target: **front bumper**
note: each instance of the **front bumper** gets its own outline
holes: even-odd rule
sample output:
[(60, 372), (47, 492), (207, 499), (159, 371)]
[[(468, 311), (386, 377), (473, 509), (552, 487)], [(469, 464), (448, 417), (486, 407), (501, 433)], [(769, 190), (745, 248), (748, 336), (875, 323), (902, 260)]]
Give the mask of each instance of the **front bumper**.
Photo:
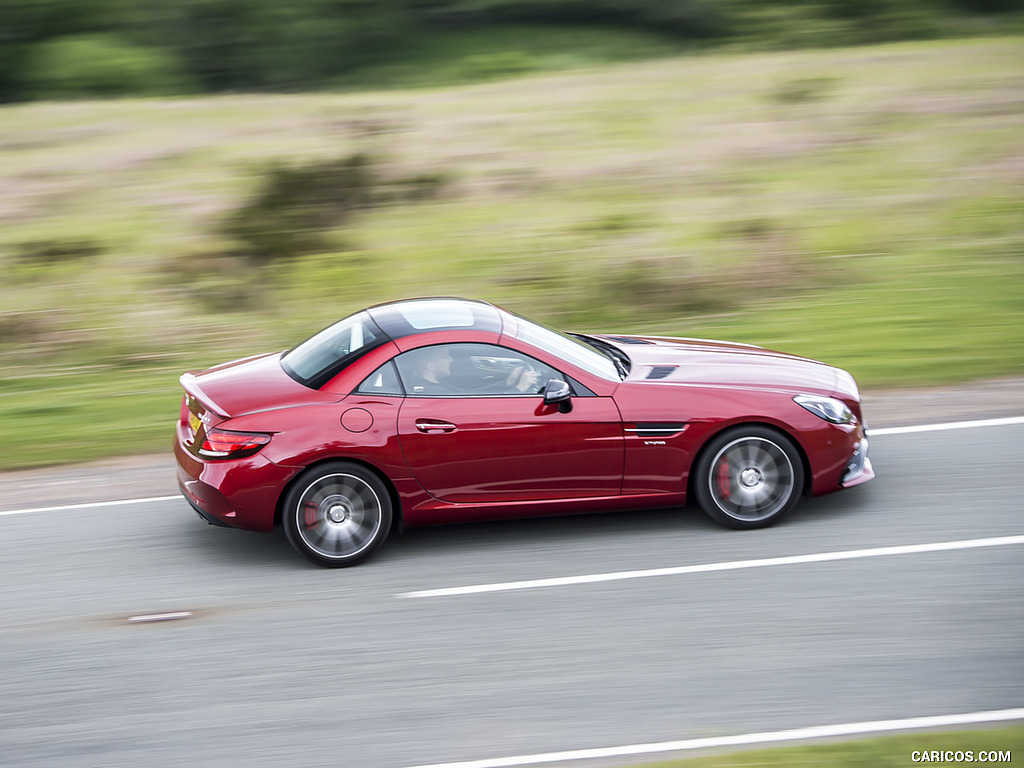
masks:
[(840, 486), (844, 488), (852, 487), (867, 482), (875, 477), (872, 465), (868, 456), (869, 442), (865, 431), (861, 439), (855, 446), (854, 451), (840, 481)]

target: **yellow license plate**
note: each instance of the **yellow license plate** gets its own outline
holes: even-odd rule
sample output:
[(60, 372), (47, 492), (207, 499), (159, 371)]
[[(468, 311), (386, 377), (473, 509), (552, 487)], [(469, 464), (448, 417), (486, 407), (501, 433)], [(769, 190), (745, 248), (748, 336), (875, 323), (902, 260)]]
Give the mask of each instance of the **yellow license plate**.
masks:
[(201, 421), (199, 417), (194, 413), (190, 413), (188, 419), (189, 425), (192, 431), (193, 435), (197, 434), (201, 425)]

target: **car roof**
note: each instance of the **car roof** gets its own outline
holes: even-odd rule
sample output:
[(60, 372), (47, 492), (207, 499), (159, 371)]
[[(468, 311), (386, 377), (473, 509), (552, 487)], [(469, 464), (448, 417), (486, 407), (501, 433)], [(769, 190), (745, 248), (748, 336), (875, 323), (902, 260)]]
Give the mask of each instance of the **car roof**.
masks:
[(366, 310), (373, 320), (385, 334), (393, 340), (418, 334), (449, 330), (486, 332), (500, 335), (503, 327), (502, 313), (494, 306), (486, 302), (452, 297), (439, 297), (405, 300), (378, 304)]

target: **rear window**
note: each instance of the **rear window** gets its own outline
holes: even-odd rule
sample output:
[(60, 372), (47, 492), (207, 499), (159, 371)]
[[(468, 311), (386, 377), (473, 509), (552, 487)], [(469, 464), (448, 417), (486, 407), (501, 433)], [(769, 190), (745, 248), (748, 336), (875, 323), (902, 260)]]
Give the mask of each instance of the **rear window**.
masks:
[(319, 332), (283, 355), (281, 365), (292, 378), (306, 386), (318, 389), (350, 364), (372, 349), (389, 340), (366, 312), (359, 312)]

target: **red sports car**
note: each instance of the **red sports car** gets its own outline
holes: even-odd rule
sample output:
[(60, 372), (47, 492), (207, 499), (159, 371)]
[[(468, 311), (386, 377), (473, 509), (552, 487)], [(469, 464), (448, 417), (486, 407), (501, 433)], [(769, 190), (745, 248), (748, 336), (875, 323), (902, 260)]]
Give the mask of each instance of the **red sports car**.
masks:
[(873, 476), (857, 386), (850, 374), (825, 364), (748, 345), (701, 340), (644, 336), (564, 334), (479, 300), (432, 298), (380, 304), (343, 319), (288, 351), (243, 359), (180, 377), (185, 390), (175, 443), (179, 482), (186, 500), (210, 523), (262, 532), (283, 524), (289, 543), (313, 563), (332, 567), (354, 565), (378, 547), (395, 527), (485, 519), (683, 505), (691, 494), (713, 519), (733, 528), (757, 528), (777, 522), (805, 494), (820, 495), (869, 481)]

